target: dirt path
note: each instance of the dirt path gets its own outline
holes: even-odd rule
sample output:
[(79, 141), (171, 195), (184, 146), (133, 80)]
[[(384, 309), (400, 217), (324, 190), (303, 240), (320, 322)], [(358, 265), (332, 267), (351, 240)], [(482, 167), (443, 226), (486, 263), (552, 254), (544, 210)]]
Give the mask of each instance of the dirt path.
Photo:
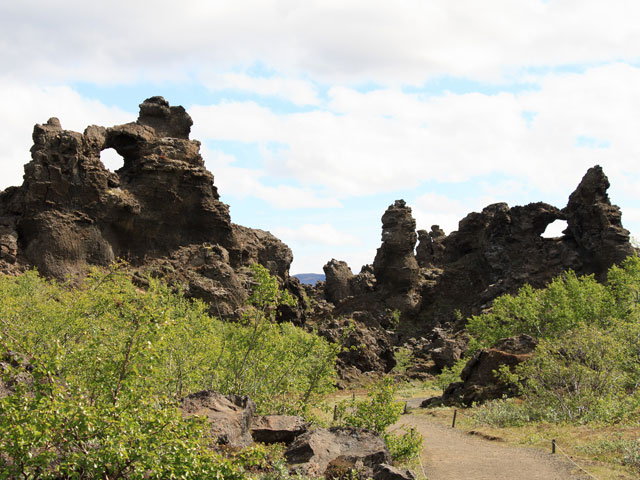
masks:
[(508, 445), (496, 440), (489, 440), (435, 423), (426, 416), (413, 414), (403, 415), (398, 425), (415, 426), (424, 438), (422, 457), (425, 473), (429, 480), (579, 480), (591, 478), (578, 472), (572, 464), (559, 455), (555, 455), (539, 450)]

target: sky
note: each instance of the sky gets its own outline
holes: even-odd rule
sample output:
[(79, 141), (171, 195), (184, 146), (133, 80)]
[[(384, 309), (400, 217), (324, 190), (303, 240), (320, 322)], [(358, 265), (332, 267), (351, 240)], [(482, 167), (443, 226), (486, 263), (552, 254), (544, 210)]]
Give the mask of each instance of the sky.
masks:
[[(319, 272), (330, 258), (346, 260), (355, 273), (374, 258), (380, 239), (382, 213), (398, 198), (410, 204), (419, 229), (438, 224), (449, 234), (465, 215), (499, 201), (511, 206), (543, 201), (562, 208), (588, 168), (600, 164), (611, 181), (610, 199), (621, 208), (623, 225), (635, 236), (640, 235), (640, 27), (640, 2), (628, 0), (393, 0), (362, 0), (166, 1), (112, 0), (108, 2), (25, 0), (0, 2), (0, 189), (22, 183), (23, 165), (30, 160), (32, 126), (56, 115), (64, 128), (79, 131), (91, 124), (108, 126), (135, 121), (142, 100), (160, 94), (173, 105), (183, 105), (195, 121), (190, 138), (202, 141), (202, 154), (235, 223), (272, 232), (291, 247), (294, 257), (291, 273)], [(102, 153), (104, 165), (115, 171), (123, 162), (111, 150)], [(563, 226), (552, 225), (546, 235), (558, 235)]]

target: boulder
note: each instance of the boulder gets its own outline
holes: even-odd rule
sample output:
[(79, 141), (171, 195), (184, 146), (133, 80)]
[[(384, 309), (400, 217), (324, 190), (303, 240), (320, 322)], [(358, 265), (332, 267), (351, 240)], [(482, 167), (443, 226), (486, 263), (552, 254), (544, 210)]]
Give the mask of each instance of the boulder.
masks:
[(251, 433), (251, 422), (256, 410), (256, 405), (248, 396), (232, 395), (224, 395), (211, 391), (202, 391), (189, 395), (183, 399), (180, 407), (185, 417), (198, 416), (205, 417), (210, 427), (210, 434), (217, 444), (237, 448), (249, 446), (253, 441)]
[(320, 428), (306, 433), (296, 438), (285, 452), (285, 457), (292, 469), (302, 474), (312, 476), (323, 476), (328, 469), (349, 467), (359, 469), (367, 468), (372, 469), (377, 465), (391, 462), (390, 454), (381, 436), (371, 431), (350, 427), (333, 427), (329, 429)]
[(374, 467), (374, 471), (373, 480), (415, 480), (415, 477), (411, 471), (407, 469), (403, 469), (397, 468), (391, 465), (385, 464), (381, 464)]
[(309, 425), (303, 418), (298, 416), (278, 415), (268, 415), (264, 416), (259, 416), (254, 418), (251, 425), (251, 434), (254, 441), (267, 444), (278, 443), (290, 444), (294, 439), (308, 430)]
[(534, 338), (528, 335), (523, 334), (503, 339), (498, 342), (490, 349), (477, 351), (468, 361), (461, 373), (461, 382), (453, 383), (447, 387), (442, 397), (442, 402), (446, 405), (463, 404), (470, 407), (474, 402), (479, 403), (489, 400), (496, 399), (517, 394), (516, 386), (498, 378), (494, 372), (506, 365), (511, 371), (519, 364), (531, 358), (538, 342)]

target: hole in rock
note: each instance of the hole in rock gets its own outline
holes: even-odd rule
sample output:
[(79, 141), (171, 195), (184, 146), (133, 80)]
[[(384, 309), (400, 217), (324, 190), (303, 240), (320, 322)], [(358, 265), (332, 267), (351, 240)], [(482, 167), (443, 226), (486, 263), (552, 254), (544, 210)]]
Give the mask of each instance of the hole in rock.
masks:
[(124, 163), (124, 160), (122, 156), (116, 152), (116, 150), (112, 148), (108, 148), (100, 152), (100, 158), (104, 166), (109, 170), (113, 172), (123, 167)]
[(544, 238), (555, 238), (564, 236), (562, 232), (568, 227), (566, 220), (556, 220), (549, 224), (546, 228), (544, 232), (541, 236)]

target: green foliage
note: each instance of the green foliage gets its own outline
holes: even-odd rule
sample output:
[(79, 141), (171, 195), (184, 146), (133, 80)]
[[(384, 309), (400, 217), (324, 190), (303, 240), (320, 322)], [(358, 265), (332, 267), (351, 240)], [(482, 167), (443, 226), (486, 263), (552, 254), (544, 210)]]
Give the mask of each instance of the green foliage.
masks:
[[(609, 270), (606, 284), (599, 284), (592, 276), (578, 277), (570, 271), (557, 278), (545, 289), (536, 290), (529, 286), (523, 287), (516, 296), (504, 296), (496, 299), (492, 312), (469, 319), (468, 329), (473, 338), (473, 348), (487, 347), (504, 337), (525, 333), (538, 338), (540, 342), (533, 357), (516, 368), (514, 374), (503, 370), (502, 375), (520, 383), (525, 405), (520, 413), (553, 421), (587, 422), (595, 420), (609, 422), (619, 421), (637, 413), (640, 402), (640, 302), (640, 259), (635, 255)], [(490, 418), (496, 403), (482, 414)], [(507, 411), (499, 413), (508, 418)]]
[(393, 369), (393, 373), (404, 374), (411, 364), (412, 355), (412, 351), (408, 348), (404, 347), (395, 347), (394, 350), (394, 357), (396, 361), (396, 364)]
[(292, 304), (293, 300), (287, 292), (280, 289), (275, 278), (261, 265), (253, 265), (255, 285), (250, 300), (251, 304), (242, 317), (240, 324), (224, 326), (223, 347), (216, 356), (218, 368), (211, 375), (209, 387), (223, 393), (248, 394), (255, 400), (261, 413), (271, 413), (306, 414), (327, 393), (333, 390), (334, 363), (342, 346), (330, 343), (319, 336), (305, 331), (288, 323), (279, 324), (275, 320), (275, 312), (280, 303)]
[(620, 419), (633, 408), (633, 403), (637, 403), (625, 388), (629, 383), (628, 373), (619, 362), (625, 356), (624, 345), (617, 338), (593, 327), (584, 326), (580, 329), (568, 332), (565, 336), (551, 340), (543, 339), (538, 346), (535, 354), (532, 359), (516, 368), (516, 373), (522, 380), (522, 393), (530, 409), (541, 413), (546, 419), (554, 421), (579, 421), (584, 422), (592, 420), (612, 421)]
[(17, 277), (0, 277), (0, 352), (8, 352), (29, 364), (29, 373), (20, 362), (1, 371), (5, 384), (15, 384), (16, 392), (0, 400), (0, 473), (2, 478), (243, 478), (243, 472), (209, 451), (204, 427), (200, 421), (182, 419), (176, 401), (188, 393), (204, 389), (252, 395), (261, 411), (303, 412), (331, 388), (337, 348), (315, 335), (288, 324), (276, 324), (273, 313), (280, 303), (293, 301), (263, 267), (255, 267), (252, 304), (238, 324), (230, 324), (207, 316), (204, 304), (187, 300), (163, 283), (149, 277), (146, 291), (134, 286), (123, 265), (115, 265), (108, 271), (95, 269), (76, 290), (43, 280), (33, 271)]
[(500, 339), (520, 334), (527, 334), (537, 338), (548, 338), (559, 335), (582, 324), (600, 324), (605, 322), (614, 311), (613, 300), (608, 289), (590, 276), (577, 277), (574, 272), (569, 271), (555, 279), (544, 289), (535, 289), (529, 285), (522, 287), (516, 296), (504, 295), (496, 299), (490, 313), (472, 317), (468, 322), (467, 329), (472, 337), (472, 345), (473, 349), (490, 347)]
[(339, 423), (356, 427), (365, 428), (383, 434), (389, 426), (393, 425), (400, 418), (404, 407), (402, 402), (395, 401), (394, 398), (397, 388), (391, 377), (385, 377), (370, 388), (367, 394), (367, 398), (362, 400), (353, 398), (339, 402), (336, 409), (336, 416)]
[(161, 479), (190, 478), (194, 479), (215, 477), (229, 479), (245, 478), (242, 471), (209, 449), (205, 425), (197, 419), (184, 419), (174, 404), (139, 397), (135, 403), (120, 401), (116, 403), (91, 401), (84, 392), (63, 385), (44, 368), (39, 366), (30, 371), (34, 381), (31, 385), (19, 384), (15, 393), (0, 400), (0, 474), (0, 478), (39, 478), (43, 479), (76, 478), (90, 479), (94, 478)]
[(385, 377), (370, 388), (365, 399), (351, 398), (338, 403), (335, 412), (337, 425), (345, 425), (369, 429), (382, 435), (391, 453), (394, 460), (402, 461), (416, 457), (420, 451), (422, 443), (422, 436), (413, 428), (401, 435), (387, 432), (387, 429), (398, 421), (404, 409), (404, 403), (393, 400), (398, 390), (391, 377)]
[(417, 458), (422, 448), (423, 438), (421, 434), (413, 427), (409, 427), (408, 430), (401, 429), (404, 433), (400, 435), (396, 433), (387, 433), (384, 438), (387, 446), (394, 461), (402, 463), (406, 463)]
[(487, 402), (477, 409), (474, 415), (475, 421), (496, 427), (515, 427), (522, 426), (537, 418), (532, 416), (532, 412), (528, 409), (526, 405), (514, 399), (500, 399)]
[(468, 360), (467, 358), (461, 358), (451, 367), (444, 367), (441, 373), (436, 377), (435, 381), (435, 385), (442, 389), (444, 391), (452, 383), (461, 381), (460, 375), (466, 364)]
[(618, 434), (613, 438), (597, 441), (581, 448), (584, 452), (595, 456), (596, 459), (609, 461), (613, 460), (619, 464), (631, 467), (640, 472), (640, 439), (627, 439), (621, 438)]

